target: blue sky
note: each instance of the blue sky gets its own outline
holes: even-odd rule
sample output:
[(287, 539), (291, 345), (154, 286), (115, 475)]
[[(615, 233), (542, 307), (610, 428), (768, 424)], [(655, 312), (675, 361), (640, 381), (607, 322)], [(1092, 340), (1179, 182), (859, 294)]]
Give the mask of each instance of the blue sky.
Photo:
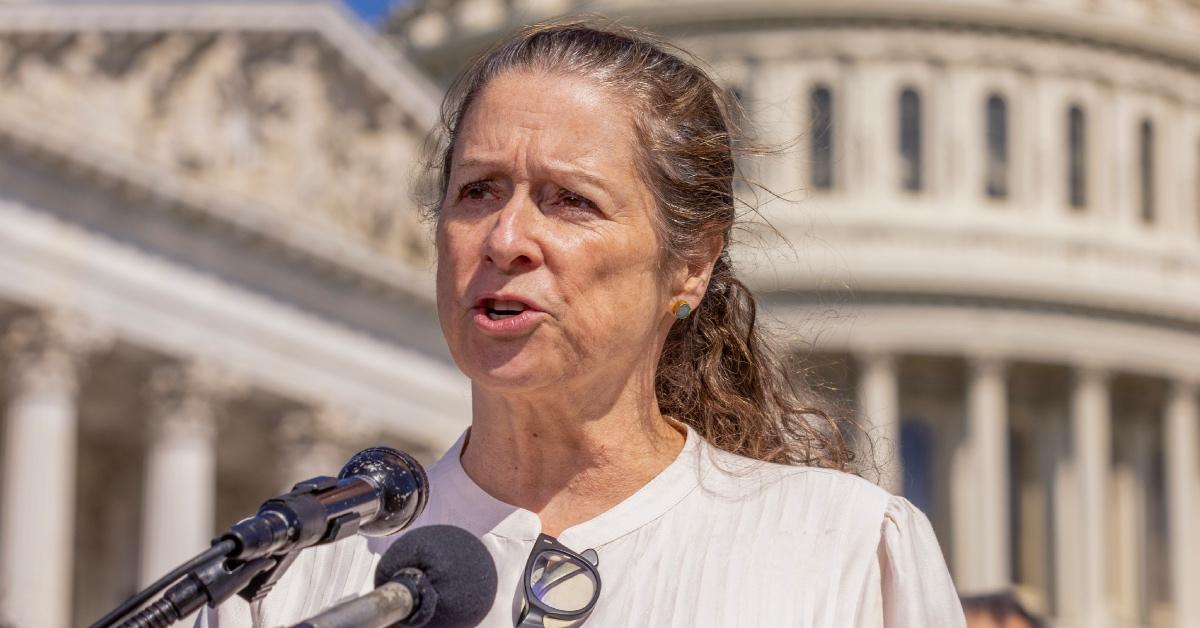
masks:
[(367, 22), (373, 24), (378, 24), (386, 17), (391, 7), (398, 5), (405, 4), (407, 0), (343, 0), (349, 7)]

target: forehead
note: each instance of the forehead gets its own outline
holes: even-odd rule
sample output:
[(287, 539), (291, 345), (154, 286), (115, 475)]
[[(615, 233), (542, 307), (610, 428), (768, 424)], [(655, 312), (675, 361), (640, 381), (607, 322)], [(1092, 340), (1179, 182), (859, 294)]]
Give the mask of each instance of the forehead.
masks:
[(581, 168), (602, 176), (635, 176), (634, 159), (635, 134), (628, 109), (599, 84), (587, 78), (555, 73), (513, 71), (501, 74), (486, 85), (468, 111), (459, 130), (455, 162), (503, 162), (522, 168), (542, 168), (560, 164)]

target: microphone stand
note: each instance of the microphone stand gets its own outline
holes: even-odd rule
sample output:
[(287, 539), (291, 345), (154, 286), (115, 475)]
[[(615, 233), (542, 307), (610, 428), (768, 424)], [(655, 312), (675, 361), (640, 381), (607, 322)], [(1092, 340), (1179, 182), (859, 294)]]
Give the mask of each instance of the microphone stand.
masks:
[[(187, 616), (207, 603), (215, 606), (227, 600), (236, 593), (240, 595), (251, 586), (255, 579), (268, 573), (278, 566), (280, 561), (270, 557), (263, 557), (231, 566), (222, 557), (190, 572), (179, 582), (166, 591), (160, 599), (120, 624), (120, 628), (165, 628)], [(285, 558), (295, 558), (293, 553)]]
[[(272, 537), (291, 528), (295, 522), (272, 521), (278, 525), (244, 527), (237, 525), (228, 533), (214, 539), (214, 545), (207, 554), (221, 546), (225, 550), (178, 576), (165, 578), (142, 593), (150, 595), (173, 582), (178, 581), (154, 602), (120, 624), (115, 623), (141, 604), (136, 602), (138, 595), (90, 628), (107, 628), (116, 624), (120, 628), (165, 628), (187, 616), (208, 602), (214, 608), (236, 594), (251, 603), (266, 596), (296, 559), (299, 548), (271, 553)], [(338, 479), (327, 476), (319, 476), (296, 484), (291, 492), (280, 499), (292, 501), (305, 500), (318, 493), (336, 487)], [(359, 526), (350, 516), (329, 523), (321, 538), (326, 542), (339, 540), (355, 533)], [(245, 559), (229, 559), (230, 555), (247, 557)]]
[(314, 545), (336, 542), (361, 532), (376, 535), (390, 534), (407, 526), (423, 510), (428, 494), (428, 481), (422, 468), (408, 455), (387, 447), (371, 447), (353, 456), (336, 477), (318, 476), (296, 484), (290, 492), (264, 502), (256, 515), (242, 520), (214, 540), (211, 547), (136, 594), (90, 628), (110, 628), (148, 602), (151, 597), (170, 587), (158, 600), (119, 625), (123, 628), (160, 628), (184, 618), (206, 602), (215, 607), (236, 593), (251, 603), (266, 596), (294, 561), (299, 550)]

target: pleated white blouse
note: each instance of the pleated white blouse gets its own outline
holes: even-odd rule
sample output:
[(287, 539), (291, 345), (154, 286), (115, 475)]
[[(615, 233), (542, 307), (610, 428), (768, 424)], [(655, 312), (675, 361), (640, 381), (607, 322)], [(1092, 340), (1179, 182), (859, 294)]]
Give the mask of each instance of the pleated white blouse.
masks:
[[(913, 505), (858, 477), (836, 471), (762, 463), (718, 450), (689, 428), (683, 449), (675, 461), (647, 485), (609, 511), (560, 533), (559, 541), (578, 552), (593, 547), (600, 557), (601, 595), (585, 627), (660, 627), (949, 628), (966, 626), (962, 610), (930, 523)], [(521, 605), (520, 577), (541, 524), (536, 514), (498, 501), (477, 486), (459, 464), (462, 438), (428, 472), (431, 488), (429, 506), (414, 525), (455, 524), (477, 535), (495, 558), (500, 588), (483, 627), (511, 628)], [(254, 609), (237, 597), (215, 610), (206, 608), (196, 625), (208, 628), (232, 628), (289, 625), (307, 618), (340, 601), (370, 591), (377, 560), (395, 538), (352, 537), (338, 543), (304, 550), (274, 591)]]

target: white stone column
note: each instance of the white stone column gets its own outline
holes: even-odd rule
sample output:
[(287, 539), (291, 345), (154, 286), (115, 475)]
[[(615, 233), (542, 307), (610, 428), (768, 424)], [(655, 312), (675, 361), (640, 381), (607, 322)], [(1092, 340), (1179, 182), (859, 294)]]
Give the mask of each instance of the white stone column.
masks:
[[(1053, 108), (1046, 102), (1042, 78), (1036, 75), (1018, 74), (1018, 78), (1014, 81), (1015, 91), (1009, 94), (1008, 129), (1009, 155), (1009, 202), (1026, 209), (1038, 219), (1042, 219), (1038, 206), (1041, 181), (1039, 175), (1044, 173), (1039, 167), (1038, 143), (1040, 139), (1037, 132), (1030, 133), (1025, 130), (1037, 129), (1041, 110)], [(1044, 175), (1062, 170), (1051, 167), (1045, 170)], [(1060, 143), (1063, 134), (1059, 133)]]
[(1005, 366), (1001, 361), (990, 358), (974, 358), (970, 364), (967, 397), (967, 432), (968, 446), (974, 460), (974, 530), (961, 530), (957, 532), (970, 535), (968, 541), (974, 549), (968, 581), (958, 583), (964, 591), (991, 592), (1005, 590), (1010, 586), (1009, 485), (1008, 467), (1009, 447), (1007, 388)]
[(75, 321), (30, 317), (15, 321), (4, 338), (5, 351), (12, 359), (11, 395), (7, 413), (2, 500), (3, 522), (0, 528), (0, 616), (20, 627), (66, 628), (71, 620), (73, 552), (74, 546), (78, 368), (86, 347)]
[(1110, 614), (1107, 591), (1108, 572), (1107, 520), (1109, 516), (1107, 498), (1109, 485), (1111, 450), (1111, 419), (1109, 377), (1106, 372), (1093, 368), (1083, 367), (1076, 370), (1071, 399), (1071, 423), (1073, 444), (1081, 505), (1080, 529), (1076, 531), (1080, 549), (1075, 574), (1080, 583), (1079, 600), (1082, 625), (1092, 628), (1105, 628), (1109, 626)]
[(1018, 136), (1028, 136), (1029, 160), (1016, 159), (1014, 165), (1025, 170), (1029, 187), (1028, 191), (1029, 205), (1038, 219), (1044, 222), (1068, 211), (1068, 163), (1069, 147), (1067, 143), (1067, 118), (1069, 106), (1056, 97), (1059, 78), (1038, 74), (1032, 81), (1029, 102), (1030, 133), (1018, 131), (1021, 127), (1015, 125), (1010, 128)]
[(1185, 109), (1175, 100), (1167, 98), (1161, 100), (1162, 112), (1156, 123), (1155, 152), (1154, 159), (1155, 193), (1158, 200), (1154, 230), (1168, 234), (1184, 247), (1194, 241), (1195, 233), (1187, 230), (1190, 223), (1189, 218), (1197, 212), (1195, 206), (1186, 204), (1190, 197), (1189, 190), (1197, 185), (1191, 173), (1182, 168), (1189, 163), (1189, 158), (1196, 149), (1195, 135), (1177, 132), (1185, 127), (1194, 110), (1190, 105)]
[[(808, 106), (806, 96), (801, 90), (804, 79), (801, 67), (795, 62), (783, 60), (770, 60), (757, 70), (752, 86), (756, 112), (755, 126), (762, 137), (774, 142), (788, 143), (789, 149), (778, 154), (759, 158), (761, 164), (759, 178), (770, 189), (788, 199), (802, 198), (797, 193), (808, 186), (802, 171), (808, 164), (807, 153), (799, 146), (790, 146), (798, 137), (803, 139), (802, 146), (809, 140), (803, 118)], [(835, 110), (842, 95), (835, 91), (834, 96)]]
[(1165, 444), (1169, 540), (1169, 556), (1173, 587), (1174, 625), (1178, 628), (1200, 626), (1200, 533), (1196, 530), (1200, 516), (1200, 405), (1197, 400), (1198, 388), (1194, 382), (1175, 382), (1171, 389), (1166, 412)]
[(317, 476), (336, 476), (349, 457), (342, 444), (351, 428), (336, 413), (324, 408), (292, 410), (284, 415), (278, 435), (285, 458), (283, 464), (286, 476), (284, 489), (290, 489), (295, 483)]
[(1052, 505), (1054, 552), (1054, 588), (1057, 619), (1065, 628), (1079, 626), (1079, 618), (1082, 612), (1083, 586), (1079, 576), (1080, 555), (1082, 551), (1079, 533), (1083, 526), (1082, 497), (1079, 493), (1079, 466), (1077, 457), (1072, 454), (1073, 447), (1069, 416), (1048, 417), (1053, 421), (1054, 443), (1058, 458), (1053, 470), (1052, 485)]
[(1085, 110), (1086, 123), (1086, 155), (1088, 188), (1087, 192), (1089, 212), (1094, 214), (1095, 222), (1127, 231), (1129, 222), (1125, 215), (1124, 207), (1136, 207), (1136, 200), (1129, 195), (1129, 180), (1136, 167), (1136, 161), (1130, 161), (1134, 153), (1128, 138), (1134, 129), (1121, 114), (1125, 107), (1117, 103), (1120, 90), (1102, 83), (1100, 91)]
[[(978, 153), (982, 151), (975, 119), (982, 102), (978, 98), (977, 78), (974, 73), (963, 68), (950, 67), (936, 82), (945, 104), (946, 118), (940, 119), (928, 115), (926, 124), (936, 124), (943, 127), (946, 140), (938, 159), (945, 162), (947, 181), (939, 192), (955, 211), (976, 206), (983, 193), (982, 186), (982, 166)], [(884, 115), (898, 116), (898, 103), (892, 101)]]
[(880, 465), (880, 486), (895, 494), (900, 494), (903, 480), (903, 467), (900, 450), (900, 409), (897, 365), (894, 356), (887, 354), (868, 354), (859, 357), (861, 373), (858, 389), (860, 414), (873, 447), (874, 462)]
[(155, 369), (148, 387), (150, 441), (145, 469), (142, 519), (142, 546), (139, 577), (144, 587), (208, 546), (213, 534), (216, 492), (215, 428), (213, 418), (213, 385), (198, 369), (171, 365)]
[(1149, 576), (1147, 514), (1150, 507), (1148, 489), (1151, 480), (1153, 455), (1152, 418), (1144, 414), (1144, 410), (1123, 411), (1120, 422), (1114, 426), (1113, 452), (1114, 464), (1110, 470), (1111, 478), (1109, 533), (1109, 569), (1112, 579), (1110, 586), (1112, 616), (1118, 625), (1139, 625), (1146, 616), (1149, 602), (1148, 580)]
[(895, 120), (897, 93), (889, 76), (888, 64), (868, 61), (858, 61), (846, 66), (846, 107), (837, 111), (847, 120), (855, 122), (844, 126), (848, 142), (844, 167), (839, 172), (847, 184), (844, 188), (856, 198), (866, 211), (884, 211), (882, 204), (894, 196), (898, 185), (896, 137), (898, 130)]

